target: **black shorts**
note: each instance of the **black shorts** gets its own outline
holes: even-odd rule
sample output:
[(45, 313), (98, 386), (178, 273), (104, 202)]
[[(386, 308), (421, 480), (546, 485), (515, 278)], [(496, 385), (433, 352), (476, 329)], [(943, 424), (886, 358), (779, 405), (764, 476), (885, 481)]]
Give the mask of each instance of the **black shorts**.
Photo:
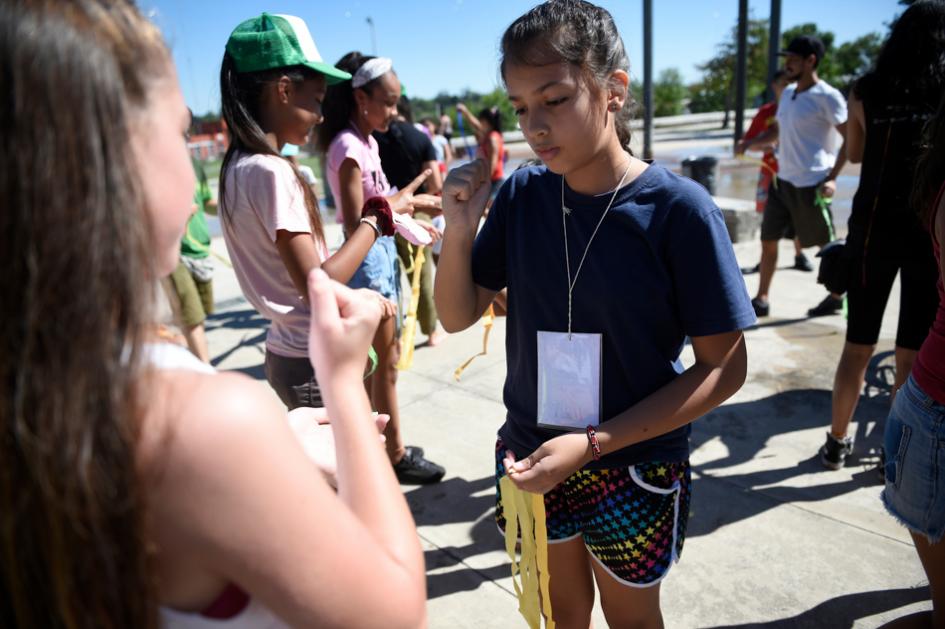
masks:
[(761, 241), (776, 241), (784, 236), (786, 229), (793, 225), (795, 233), (802, 247), (822, 246), (831, 241), (834, 232), (832, 212), (828, 209), (826, 215), (815, 203), (818, 186), (798, 187), (780, 178), (776, 178), (769, 189), (768, 200), (763, 214), (761, 230)]
[(848, 301), (847, 342), (866, 345), (875, 345), (878, 339), (884, 312), (897, 272), (899, 272), (901, 289), (896, 342), (895, 346), (917, 351), (927, 335), (938, 308), (938, 270), (930, 245), (926, 255), (894, 256), (884, 257), (873, 255), (858, 255), (852, 262), (852, 277), (847, 293)]
[(311, 363), (308, 358), (288, 357), (275, 354), (267, 350), (265, 356), (264, 370), (267, 380), (282, 402), (291, 410), (300, 407), (311, 407), (318, 408), (324, 406), (319, 387)]

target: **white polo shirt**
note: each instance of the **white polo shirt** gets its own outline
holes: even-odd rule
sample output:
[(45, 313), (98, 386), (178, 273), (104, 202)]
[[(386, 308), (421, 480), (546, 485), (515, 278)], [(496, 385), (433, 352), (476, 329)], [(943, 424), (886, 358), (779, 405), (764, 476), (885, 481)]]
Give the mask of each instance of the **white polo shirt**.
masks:
[(797, 93), (795, 83), (784, 89), (777, 110), (777, 121), (779, 126), (778, 145), (779, 177), (798, 187), (814, 186), (822, 181), (834, 166), (842, 139), (835, 126), (847, 121), (847, 107), (845, 98), (839, 91), (821, 79), (808, 90)]

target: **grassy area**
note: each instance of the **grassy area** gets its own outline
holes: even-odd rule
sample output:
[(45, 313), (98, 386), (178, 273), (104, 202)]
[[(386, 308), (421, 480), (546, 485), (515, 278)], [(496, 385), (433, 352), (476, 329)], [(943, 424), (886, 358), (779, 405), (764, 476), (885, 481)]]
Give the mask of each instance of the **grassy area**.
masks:
[[(209, 181), (218, 180), (222, 159), (216, 159), (214, 160), (208, 160), (203, 162), (203, 166)], [(310, 166), (317, 177), (321, 178), (319, 159), (317, 156), (301, 157), (298, 163)]]

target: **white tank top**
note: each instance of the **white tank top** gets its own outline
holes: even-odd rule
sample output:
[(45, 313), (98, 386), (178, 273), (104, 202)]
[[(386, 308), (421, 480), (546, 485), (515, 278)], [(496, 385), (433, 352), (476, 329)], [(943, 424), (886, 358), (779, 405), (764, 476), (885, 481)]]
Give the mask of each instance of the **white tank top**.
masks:
[[(248, 604), (236, 616), (226, 619), (214, 619), (205, 617), (196, 612), (184, 612), (165, 607), (159, 607), (161, 628), (170, 629), (289, 629), (289, 625), (285, 623), (257, 601), (250, 598)], [(177, 369), (188, 370), (206, 374), (213, 374), (217, 371), (211, 366), (201, 361), (186, 349), (180, 346), (167, 343), (148, 344), (143, 347), (145, 361), (160, 369)]]

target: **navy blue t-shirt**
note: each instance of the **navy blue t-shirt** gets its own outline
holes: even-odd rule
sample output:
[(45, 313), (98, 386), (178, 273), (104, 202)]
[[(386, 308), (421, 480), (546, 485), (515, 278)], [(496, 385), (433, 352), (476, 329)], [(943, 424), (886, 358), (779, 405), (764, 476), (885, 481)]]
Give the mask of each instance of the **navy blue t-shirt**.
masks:
[[(686, 336), (704, 336), (734, 331), (752, 325), (756, 320), (720, 210), (701, 186), (653, 164), (618, 193), (589, 250), (573, 291), (572, 332), (602, 333), (602, 422), (619, 414), (671, 381), (684, 370), (679, 359)], [(561, 176), (539, 166), (516, 170), (500, 189), (487, 219), (474, 244), (471, 269), (475, 283), (490, 290), (509, 289), (506, 347), (508, 370), (503, 394), (508, 416), (498, 435), (518, 459), (530, 454), (544, 442), (562, 433), (537, 427), (537, 331), (567, 332), (567, 283), (561, 203)], [(647, 461), (679, 461), (689, 458), (689, 425), (609, 454), (587, 468), (619, 467)], [(578, 194), (565, 186), (565, 205), (572, 209), (567, 226), (572, 276), (612, 194), (589, 196)]]

